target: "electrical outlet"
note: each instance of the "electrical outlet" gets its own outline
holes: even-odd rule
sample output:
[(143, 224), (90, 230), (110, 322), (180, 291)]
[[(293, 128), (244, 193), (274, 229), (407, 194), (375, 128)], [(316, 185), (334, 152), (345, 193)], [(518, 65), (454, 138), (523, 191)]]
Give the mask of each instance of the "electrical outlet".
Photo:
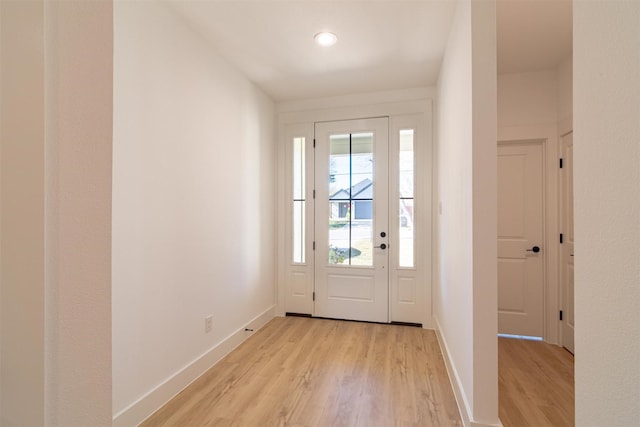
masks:
[(211, 315), (206, 317), (205, 318), (205, 333), (207, 333), (211, 332), (213, 324), (213, 319)]

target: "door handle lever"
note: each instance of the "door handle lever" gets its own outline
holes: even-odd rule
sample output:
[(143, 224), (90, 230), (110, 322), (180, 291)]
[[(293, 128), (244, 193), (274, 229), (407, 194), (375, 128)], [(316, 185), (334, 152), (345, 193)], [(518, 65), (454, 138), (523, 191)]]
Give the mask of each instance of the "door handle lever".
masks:
[(540, 247), (538, 246), (534, 246), (530, 249), (528, 249), (525, 251), (536, 253), (540, 252)]
[(376, 248), (383, 249), (383, 250), (387, 248), (387, 245), (383, 243), (384, 244), (382, 244), (378, 246), (374, 246), (374, 248)]

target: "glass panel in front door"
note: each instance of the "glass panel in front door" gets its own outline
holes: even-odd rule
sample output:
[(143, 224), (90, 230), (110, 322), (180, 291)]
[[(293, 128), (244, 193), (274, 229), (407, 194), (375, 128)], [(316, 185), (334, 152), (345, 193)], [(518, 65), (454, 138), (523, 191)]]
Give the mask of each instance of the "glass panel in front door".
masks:
[(373, 132), (330, 135), (329, 140), (329, 214), (328, 230), (329, 238), (328, 264), (333, 265), (358, 266), (373, 266), (373, 210), (374, 181), (373, 166), (374, 162), (373, 149)]

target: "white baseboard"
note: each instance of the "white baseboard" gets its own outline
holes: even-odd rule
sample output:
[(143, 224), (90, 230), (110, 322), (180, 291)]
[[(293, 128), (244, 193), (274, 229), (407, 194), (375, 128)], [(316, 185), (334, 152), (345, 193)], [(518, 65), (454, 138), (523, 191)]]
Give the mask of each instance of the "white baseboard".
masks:
[(437, 316), (433, 315), (433, 323), (435, 327), (436, 336), (440, 346), (445, 364), (452, 387), (462, 421), (465, 427), (502, 427), (501, 421), (496, 424), (481, 423), (473, 420), (473, 414), (470, 406), (460, 378), (456, 369), (450, 353), (449, 348), (444, 337), (441, 332), (441, 326)]
[(451, 356), (445, 339), (441, 332), (441, 326), (437, 317), (434, 315), (433, 323), (435, 327), (436, 336), (439, 343), (452, 388), (455, 396), (461, 418), (464, 426), (469, 427), (471, 426), (471, 411), (460, 379)]
[[(132, 404), (114, 416), (112, 427), (132, 427), (138, 425), (203, 374), (247, 339), (258, 330), (275, 317), (275, 305), (253, 319), (189, 364)], [(253, 329), (253, 332), (246, 332), (245, 328)]]

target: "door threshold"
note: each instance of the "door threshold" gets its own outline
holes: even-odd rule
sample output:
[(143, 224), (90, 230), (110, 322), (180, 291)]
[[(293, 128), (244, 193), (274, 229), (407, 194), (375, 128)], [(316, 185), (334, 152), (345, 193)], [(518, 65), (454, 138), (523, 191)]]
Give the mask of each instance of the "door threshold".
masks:
[(504, 334), (500, 333), (499, 332), (498, 337), (503, 338), (515, 339), (519, 339), (533, 341), (543, 341), (543, 337), (531, 336), (518, 335), (510, 334)]
[(421, 328), (424, 326), (420, 323), (408, 322), (405, 322), (393, 321), (389, 324), (403, 326), (417, 327)]
[(297, 313), (290, 312), (286, 312), (285, 315), (287, 317), (312, 317), (312, 315), (311, 314)]
[(404, 326), (418, 327), (422, 327), (422, 324), (417, 323), (399, 322), (384, 322), (370, 321), (353, 319), (349, 319), (333, 318), (317, 316), (310, 316), (316, 319), (333, 320), (350, 322), (365, 323), (385, 325)]

